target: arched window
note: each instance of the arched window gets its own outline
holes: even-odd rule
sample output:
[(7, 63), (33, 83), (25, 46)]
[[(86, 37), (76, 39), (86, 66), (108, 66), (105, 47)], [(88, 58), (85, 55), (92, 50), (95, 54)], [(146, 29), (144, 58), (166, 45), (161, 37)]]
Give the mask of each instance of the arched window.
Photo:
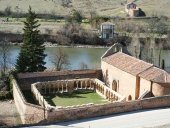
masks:
[(128, 101), (131, 101), (132, 100), (132, 96), (130, 94), (128, 97)]
[(117, 84), (116, 80), (113, 80), (112, 85), (112, 90), (113, 90), (117, 92)]

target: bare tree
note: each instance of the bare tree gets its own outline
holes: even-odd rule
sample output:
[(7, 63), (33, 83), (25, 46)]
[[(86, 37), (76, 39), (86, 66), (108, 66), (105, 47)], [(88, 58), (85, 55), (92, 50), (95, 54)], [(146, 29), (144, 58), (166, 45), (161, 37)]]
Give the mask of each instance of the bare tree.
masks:
[(158, 56), (158, 66), (161, 67), (161, 57), (162, 51), (166, 42), (165, 43), (165, 39), (163, 37), (165, 34), (166, 36), (168, 32), (168, 28), (166, 22), (163, 18), (160, 18), (156, 17), (158, 18), (153, 18), (149, 20), (148, 21), (147, 26), (148, 26), (146, 30), (146, 36), (150, 38), (150, 46), (148, 47), (152, 53), (151, 55), (152, 55), (151, 59), (152, 59), (153, 62), (154, 60), (153, 61), (154, 56), (154, 52), (153, 49), (157, 49), (159, 51)]
[(64, 7), (69, 7), (69, 5), (71, 2), (71, 0), (61, 0), (61, 5)]
[(82, 69), (87, 69), (88, 67), (86, 63), (84, 62), (82, 62), (79, 64), (81, 70)]
[(5, 40), (0, 42), (0, 58), (1, 56), (0, 63), (1, 75), (5, 75), (7, 73), (8, 69), (10, 56), (9, 55), (9, 47), (10, 49), (8, 41), (5, 39)]
[(69, 68), (68, 67), (70, 64), (68, 57), (68, 55), (67, 54), (63, 52), (61, 48), (58, 48), (57, 52), (55, 52), (57, 53), (53, 55), (51, 61), (54, 65), (56, 70), (59, 71), (63, 69)]
[(86, 4), (88, 8), (87, 10), (90, 16), (90, 21), (92, 26), (92, 19), (97, 16), (97, 13), (94, 7), (93, 8), (93, 4), (91, 0), (87, 0), (86, 3)]

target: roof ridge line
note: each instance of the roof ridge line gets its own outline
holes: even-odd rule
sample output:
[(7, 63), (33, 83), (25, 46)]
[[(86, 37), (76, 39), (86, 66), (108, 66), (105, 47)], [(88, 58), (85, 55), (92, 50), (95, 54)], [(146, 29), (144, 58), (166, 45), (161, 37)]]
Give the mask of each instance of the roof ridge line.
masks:
[(137, 74), (136, 76), (138, 76), (142, 73), (152, 68), (153, 67), (155, 67), (152, 63), (151, 66), (148, 68)]

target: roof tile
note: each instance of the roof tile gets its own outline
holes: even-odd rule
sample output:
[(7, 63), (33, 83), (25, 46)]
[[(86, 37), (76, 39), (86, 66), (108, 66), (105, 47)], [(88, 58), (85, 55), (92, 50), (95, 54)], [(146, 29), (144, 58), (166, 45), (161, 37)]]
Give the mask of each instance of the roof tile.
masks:
[(118, 52), (110, 56), (103, 58), (102, 60), (107, 63), (113, 65), (113, 66), (118, 68), (133, 75), (136, 75), (153, 66), (154, 65), (145, 62), (141, 60), (140, 60), (128, 55), (121, 52)]

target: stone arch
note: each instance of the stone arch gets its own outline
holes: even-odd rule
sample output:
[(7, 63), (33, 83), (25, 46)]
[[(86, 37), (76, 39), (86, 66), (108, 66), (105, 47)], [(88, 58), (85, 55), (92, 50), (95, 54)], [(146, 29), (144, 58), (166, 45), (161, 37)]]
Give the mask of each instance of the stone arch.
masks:
[(86, 87), (85, 81), (83, 81), (81, 82), (82, 86), (82, 89), (85, 89)]
[(104, 86), (102, 89), (102, 93), (104, 94)]
[(108, 90), (106, 90), (106, 99), (108, 99)]
[(115, 80), (113, 80), (112, 85), (112, 90), (116, 92), (117, 92), (117, 81)]
[(128, 97), (128, 101), (131, 101), (132, 100), (132, 96), (130, 94)]
[(110, 102), (110, 91), (108, 91), (108, 98)]
[(77, 87), (77, 83), (78, 82), (74, 81), (74, 89), (78, 88)]
[(96, 83), (96, 90), (98, 90), (98, 83)]
[(87, 83), (87, 87), (89, 90), (90, 87), (90, 83), (91, 85), (90, 80), (88, 80)]
[(111, 97), (111, 102), (113, 102), (113, 93), (111, 93), (110, 99)]
[(67, 89), (66, 85), (67, 87), (67, 82), (69, 81), (65, 81), (63, 85), (63, 88), (62, 89), (64, 93)]
[(80, 90), (81, 86), (81, 81), (78, 81), (78, 87)]

